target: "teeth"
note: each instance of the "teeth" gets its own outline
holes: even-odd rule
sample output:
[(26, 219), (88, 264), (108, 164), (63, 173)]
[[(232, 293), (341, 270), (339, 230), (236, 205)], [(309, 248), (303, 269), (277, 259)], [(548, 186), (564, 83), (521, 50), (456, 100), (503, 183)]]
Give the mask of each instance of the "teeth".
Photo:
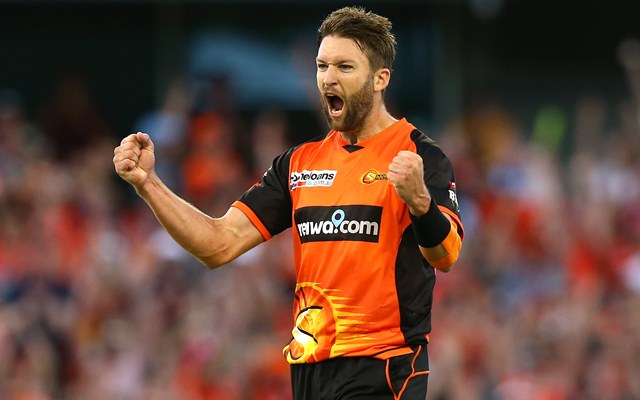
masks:
[(339, 96), (332, 94), (326, 94), (326, 97), (329, 110), (332, 114), (337, 114), (341, 112), (344, 107), (344, 105), (342, 100)]

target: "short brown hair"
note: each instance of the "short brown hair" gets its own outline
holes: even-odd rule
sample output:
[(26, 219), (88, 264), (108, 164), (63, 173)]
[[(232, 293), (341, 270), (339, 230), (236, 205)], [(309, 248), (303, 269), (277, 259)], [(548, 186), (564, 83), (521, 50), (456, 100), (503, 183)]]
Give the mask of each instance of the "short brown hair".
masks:
[(333, 35), (354, 40), (367, 57), (372, 69), (387, 68), (391, 69), (395, 58), (396, 48), (396, 39), (391, 30), (392, 24), (388, 19), (359, 7), (344, 7), (329, 14), (322, 23), (318, 30), (318, 46), (325, 37)]

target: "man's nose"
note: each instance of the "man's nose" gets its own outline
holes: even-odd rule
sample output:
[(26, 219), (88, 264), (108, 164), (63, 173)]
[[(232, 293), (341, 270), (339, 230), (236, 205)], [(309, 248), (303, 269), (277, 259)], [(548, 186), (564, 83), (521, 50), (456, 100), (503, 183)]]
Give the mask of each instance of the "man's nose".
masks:
[(322, 80), (323, 84), (328, 86), (335, 85), (337, 82), (337, 76), (335, 68), (336, 67), (329, 65), (323, 74), (323, 78)]

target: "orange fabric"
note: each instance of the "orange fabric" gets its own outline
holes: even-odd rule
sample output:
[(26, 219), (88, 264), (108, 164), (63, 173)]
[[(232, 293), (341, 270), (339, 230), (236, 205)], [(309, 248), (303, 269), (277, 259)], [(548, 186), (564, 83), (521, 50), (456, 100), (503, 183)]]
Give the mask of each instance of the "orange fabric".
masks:
[[(284, 349), (289, 362), (312, 362), (347, 354), (354, 356), (386, 355), (387, 350), (405, 346), (403, 335), (399, 329), (400, 319), (393, 272), (366, 274), (369, 279), (363, 278), (363, 271), (357, 268), (326, 268), (332, 265), (367, 265), (373, 270), (383, 270), (395, 265), (396, 252), (394, 248), (385, 249), (375, 243), (352, 241), (302, 243), (297, 230), (294, 226), (294, 253), (296, 257), (297, 284), (294, 311), (298, 328), (312, 333), (317, 342), (300, 343), (295, 339)], [(392, 212), (384, 212), (380, 223), (380, 242), (399, 243), (403, 232), (411, 223), (407, 208), (389, 181), (382, 178), (374, 181), (364, 179), (373, 170), (382, 173), (386, 172), (391, 161), (400, 150), (416, 150), (409, 134), (415, 128), (405, 120), (374, 136), (357, 143), (365, 148), (351, 153), (342, 147), (348, 144), (338, 132), (332, 131), (325, 140), (302, 145), (291, 159), (290, 171), (309, 169), (308, 159), (314, 159), (318, 170), (338, 170), (331, 187), (297, 188), (291, 192), (292, 200), (298, 209), (306, 206), (363, 204), (383, 206)], [(299, 312), (309, 308), (307, 315), (300, 317)]]
[(451, 218), (456, 226), (455, 227), (461, 239), (464, 237), (464, 231), (462, 223), (460, 219), (457, 215), (447, 208), (443, 206), (438, 206), (439, 210), (444, 213), (447, 217)]
[(452, 265), (457, 259), (462, 245), (462, 241), (460, 235), (459, 235), (455, 225), (452, 222), (451, 229), (445, 240), (441, 243), (444, 247), (448, 254), (444, 257), (436, 260), (428, 260), (431, 265), (439, 269), (445, 269)]
[[(419, 152), (412, 135), (416, 128), (403, 119), (376, 135), (359, 142), (356, 150), (336, 131), (332, 131), (324, 138), (302, 144), (289, 154), (285, 164), (273, 164), (271, 182), (281, 182), (286, 178), (293, 212), (293, 227), (292, 231), (296, 281), (293, 311), (293, 338), (283, 351), (288, 363), (309, 363), (342, 356), (368, 356), (383, 359), (408, 351), (406, 335), (410, 329), (413, 342), (429, 332), (428, 300), (435, 273), (432, 268), (424, 269), (418, 245), (412, 250), (405, 244), (412, 233), (409, 210), (385, 175), (392, 160), (402, 150)], [(250, 191), (245, 203), (239, 201), (233, 204), (246, 214), (264, 237), (268, 239), (267, 224), (282, 227), (283, 221), (267, 221), (273, 214), (268, 207), (268, 198), (256, 197), (262, 185)], [(450, 199), (441, 197), (450, 187), (438, 187), (441, 202)], [(424, 298), (422, 305), (409, 303), (420, 297)], [(427, 149), (436, 157), (439, 153), (435, 146)], [(278, 207), (284, 199), (280, 198), (270, 207)], [(265, 195), (280, 189), (274, 186)], [(423, 308), (417, 313), (408, 307)], [(435, 171), (442, 175), (453, 171)], [(447, 175), (438, 178), (453, 179)]]
[(236, 201), (231, 205), (239, 209), (249, 218), (252, 223), (261, 234), (265, 240), (269, 240), (272, 237), (270, 233), (251, 209), (243, 203), (239, 201)]
[(409, 347), (403, 347), (401, 348), (388, 350), (381, 354), (376, 355), (376, 358), (383, 359), (390, 359), (388, 358), (409, 354), (413, 352), (413, 350)]

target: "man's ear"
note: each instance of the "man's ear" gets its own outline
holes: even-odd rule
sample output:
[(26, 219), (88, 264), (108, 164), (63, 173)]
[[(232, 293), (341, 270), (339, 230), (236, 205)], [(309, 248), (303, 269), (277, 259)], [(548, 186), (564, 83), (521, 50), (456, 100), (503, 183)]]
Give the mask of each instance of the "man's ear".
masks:
[(374, 91), (378, 92), (382, 92), (388, 86), (390, 79), (391, 75), (391, 71), (387, 68), (381, 68), (375, 72), (374, 77)]

